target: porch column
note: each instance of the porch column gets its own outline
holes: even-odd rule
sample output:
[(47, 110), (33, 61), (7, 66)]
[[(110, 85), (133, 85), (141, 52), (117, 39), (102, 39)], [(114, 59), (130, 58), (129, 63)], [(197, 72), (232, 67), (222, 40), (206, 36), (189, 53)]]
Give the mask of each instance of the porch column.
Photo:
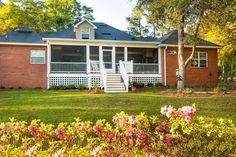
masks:
[(124, 61), (127, 62), (128, 60), (128, 47), (124, 47)]
[(47, 56), (47, 89), (51, 88), (50, 87), (50, 84), (49, 79), (51, 71), (51, 47), (50, 43), (48, 43), (47, 48), (47, 54), (46, 52)]
[(161, 47), (159, 47), (158, 50), (158, 67), (159, 65), (158, 69), (158, 73), (161, 74), (162, 73), (161, 64)]
[(90, 73), (90, 48), (87, 44), (86, 47), (86, 57), (87, 69), (87, 73)]
[(116, 52), (115, 46), (112, 46), (112, 67), (114, 74), (116, 71), (116, 61), (115, 63), (116, 59), (115, 61), (116, 54), (115, 56)]
[(102, 46), (99, 46), (99, 62), (102, 63), (103, 63), (103, 57)]

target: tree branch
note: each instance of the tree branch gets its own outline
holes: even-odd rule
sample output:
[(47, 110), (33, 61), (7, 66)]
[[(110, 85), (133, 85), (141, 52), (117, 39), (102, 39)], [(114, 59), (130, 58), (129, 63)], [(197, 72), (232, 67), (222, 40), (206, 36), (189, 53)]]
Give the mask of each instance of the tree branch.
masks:
[(190, 61), (190, 59), (191, 61), (193, 57), (195, 52), (197, 42), (197, 38), (199, 30), (201, 24), (201, 20), (200, 20), (203, 14), (203, 9), (200, 13), (198, 22), (197, 23), (196, 28), (194, 34), (194, 38), (192, 50), (191, 54), (185, 62), (184, 66), (186, 67), (187, 65)]

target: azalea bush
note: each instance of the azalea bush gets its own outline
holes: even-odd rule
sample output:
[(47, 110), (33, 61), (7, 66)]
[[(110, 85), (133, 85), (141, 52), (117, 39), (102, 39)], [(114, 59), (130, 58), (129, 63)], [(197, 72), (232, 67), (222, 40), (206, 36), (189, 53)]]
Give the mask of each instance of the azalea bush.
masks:
[(82, 121), (77, 117), (73, 123), (60, 123), (56, 126), (51, 124), (46, 124), (37, 119), (28, 124), (23, 121), (17, 121), (12, 117), (9, 122), (0, 124), (0, 156), (53, 156), (57, 157), (78, 156), (121, 156), (144, 156), (156, 157), (175, 156), (236, 156), (236, 129), (231, 120), (217, 119), (212, 119), (195, 116), (196, 112), (195, 105), (192, 106), (186, 106), (176, 109), (171, 106), (165, 106), (161, 108), (162, 117), (155, 116), (147, 117), (144, 113), (134, 116), (122, 112), (114, 116), (112, 125), (105, 120), (99, 120), (95, 123), (88, 121)]

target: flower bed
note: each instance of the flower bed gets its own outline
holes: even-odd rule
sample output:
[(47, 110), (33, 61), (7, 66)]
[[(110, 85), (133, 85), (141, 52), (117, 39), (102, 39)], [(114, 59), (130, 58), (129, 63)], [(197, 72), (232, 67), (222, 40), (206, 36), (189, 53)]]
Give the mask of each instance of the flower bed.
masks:
[(72, 123), (61, 123), (56, 126), (44, 123), (39, 120), (34, 120), (28, 125), (23, 121), (17, 121), (11, 117), (10, 122), (0, 123), (0, 156), (53, 156), (57, 157), (74, 156), (146, 156), (154, 157), (174, 156), (236, 156), (236, 129), (231, 120), (215, 119), (206, 119), (202, 117), (195, 117), (196, 110), (194, 105), (192, 106), (187, 106), (177, 109), (170, 106), (165, 106), (161, 109), (161, 113), (165, 118), (160, 119), (156, 116), (149, 117), (144, 114), (134, 116), (130, 116), (122, 112), (113, 117), (113, 125), (103, 120), (99, 120), (94, 124), (88, 121), (82, 121), (78, 118)]

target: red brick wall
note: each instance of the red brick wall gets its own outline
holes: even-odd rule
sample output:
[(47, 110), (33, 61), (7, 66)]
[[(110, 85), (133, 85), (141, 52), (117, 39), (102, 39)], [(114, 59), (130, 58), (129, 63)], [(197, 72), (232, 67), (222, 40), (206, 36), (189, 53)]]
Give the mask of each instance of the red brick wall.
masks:
[[(35, 88), (39, 87), (42, 88), (46, 88), (47, 86), (47, 64), (30, 64), (30, 51), (33, 50), (44, 50), (48, 49), (44, 46), (25, 46), (5, 45), (0, 45), (0, 86), (8, 88), (14, 87), (15, 88), (21, 87), (24, 88)], [(45, 58), (47, 58), (46, 55)]]
[[(217, 58), (217, 49), (208, 48), (199, 48), (195, 50), (198, 51), (202, 51), (207, 52), (208, 58), (208, 67), (206, 68), (199, 68), (191, 67), (190, 61), (186, 68), (185, 79), (185, 84), (188, 86), (216, 86), (217, 84), (218, 77)], [(177, 47), (173, 48), (167, 48), (167, 52), (169, 50), (175, 50), (177, 53), (173, 55), (171, 54), (166, 54), (166, 75), (167, 85), (175, 85), (177, 84), (176, 77), (176, 69), (178, 69), (178, 61), (177, 57), (178, 49)], [(164, 81), (164, 49), (166, 48), (161, 48), (162, 54), (162, 71), (163, 83)], [(184, 51), (184, 56), (185, 60), (190, 56), (191, 52), (191, 48), (185, 48)]]

